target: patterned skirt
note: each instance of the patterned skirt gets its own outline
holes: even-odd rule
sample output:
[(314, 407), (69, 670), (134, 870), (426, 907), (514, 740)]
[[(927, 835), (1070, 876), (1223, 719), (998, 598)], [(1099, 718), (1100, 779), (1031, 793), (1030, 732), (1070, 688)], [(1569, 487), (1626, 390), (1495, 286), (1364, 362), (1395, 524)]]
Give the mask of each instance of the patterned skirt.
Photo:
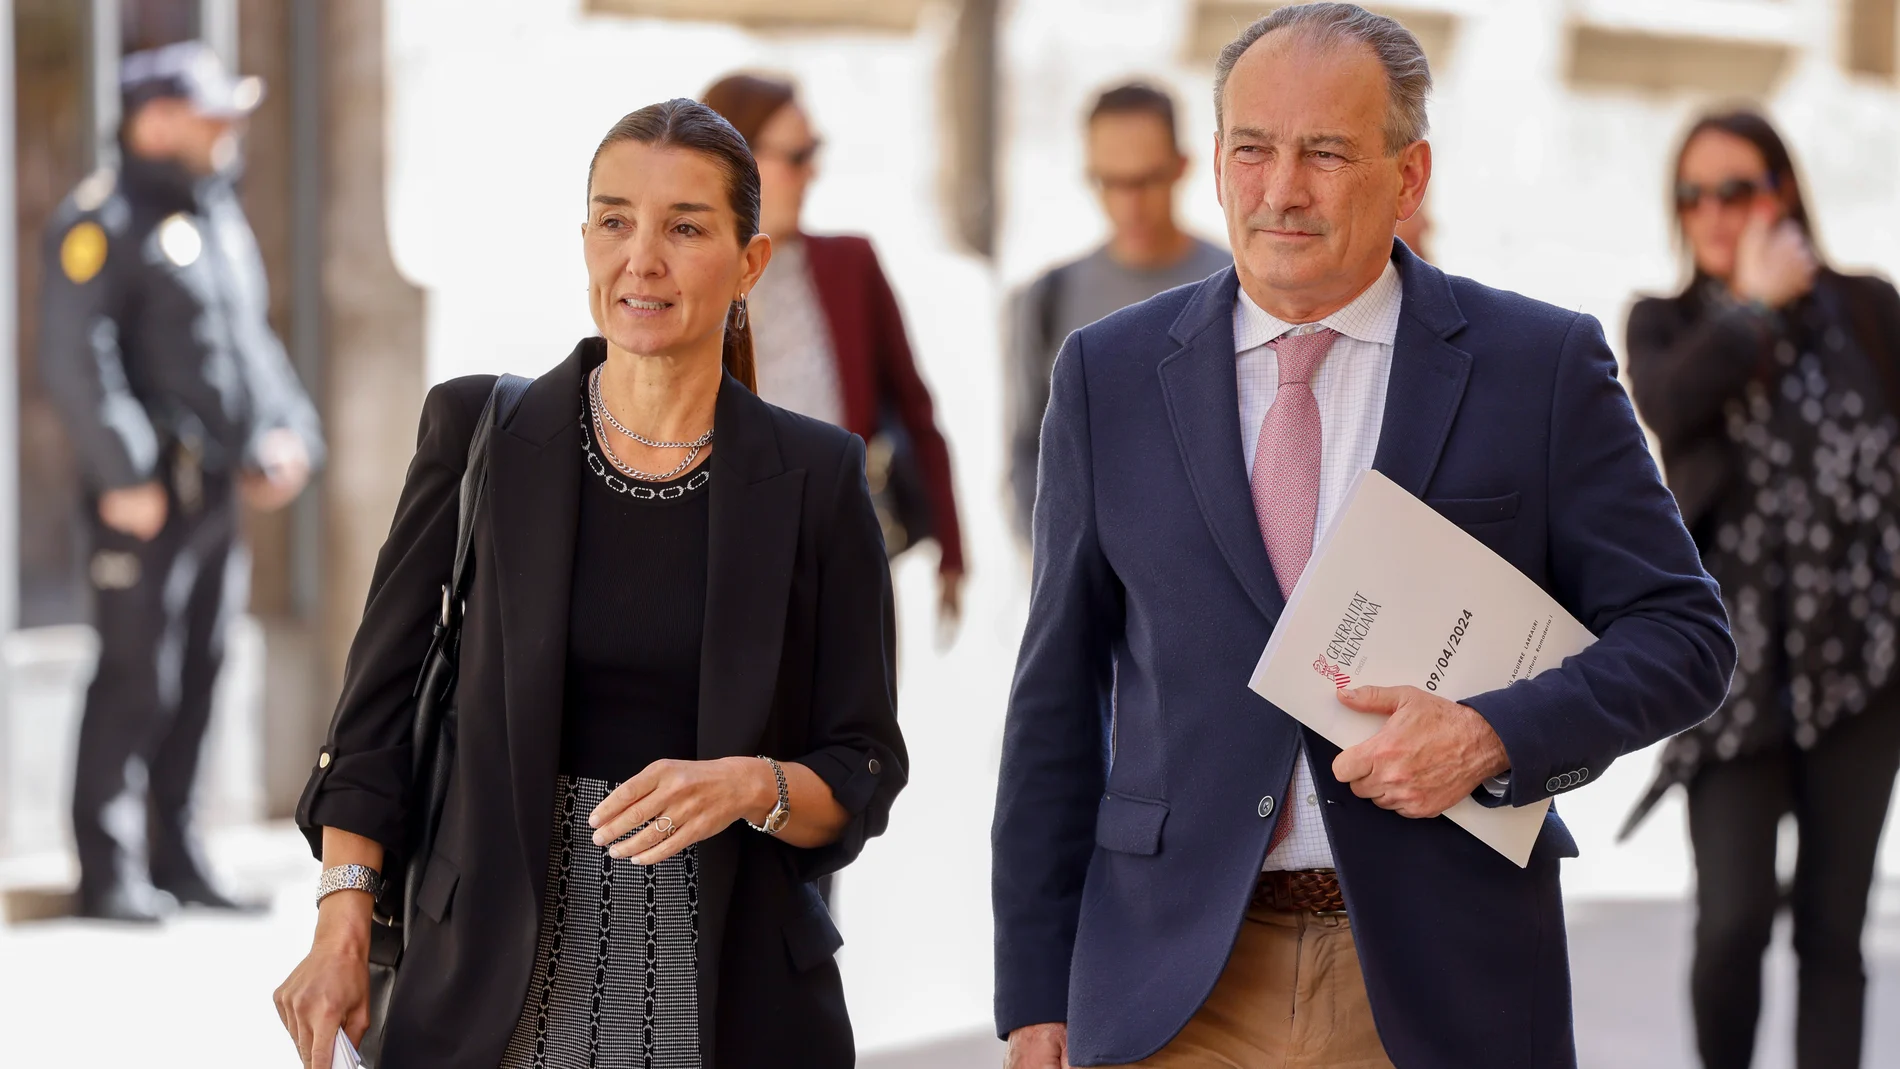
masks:
[(699, 1069), (696, 964), (698, 891), (696, 853), (691, 847), (658, 866), (643, 867), (608, 857), (605, 848), (594, 845), (587, 815), (613, 788), (607, 781), (562, 775), (558, 778), (549, 868), (534, 971), (524, 1006), (500, 1067), (506, 1069)]

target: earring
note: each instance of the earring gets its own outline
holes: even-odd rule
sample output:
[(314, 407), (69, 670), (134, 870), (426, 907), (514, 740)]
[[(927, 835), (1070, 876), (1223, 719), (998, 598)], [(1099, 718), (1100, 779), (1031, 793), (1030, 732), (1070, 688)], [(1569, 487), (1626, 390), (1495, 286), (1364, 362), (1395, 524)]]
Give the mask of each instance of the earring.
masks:
[(736, 301), (733, 322), (734, 327), (738, 329), (747, 329), (749, 322), (749, 315), (746, 297), (742, 296)]

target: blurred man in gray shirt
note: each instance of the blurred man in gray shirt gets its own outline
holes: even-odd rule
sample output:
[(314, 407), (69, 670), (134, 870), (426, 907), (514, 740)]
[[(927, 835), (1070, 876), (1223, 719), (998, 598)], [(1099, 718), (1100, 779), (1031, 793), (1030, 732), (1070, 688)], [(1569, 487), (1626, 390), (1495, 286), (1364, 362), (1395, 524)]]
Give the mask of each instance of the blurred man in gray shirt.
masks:
[(1173, 100), (1165, 93), (1147, 84), (1133, 83), (1103, 91), (1091, 108), (1086, 123), (1088, 170), (1112, 229), (1108, 242), (1082, 258), (1047, 271), (1011, 300), (1005, 342), (1005, 363), (1009, 386), (1010, 479), (1016, 529), (1026, 542), (1035, 495), (1040, 426), (1049, 395), (1050, 374), (1058, 349), (1069, 333), (1123, 308), (1180, 285), (1197, 282), (1232, 263), (1228, 250), (1197, 238), (1181, 229), (1174, 214), (1174, 191), (1186, 172), (1188, 160), (1178, 144)]

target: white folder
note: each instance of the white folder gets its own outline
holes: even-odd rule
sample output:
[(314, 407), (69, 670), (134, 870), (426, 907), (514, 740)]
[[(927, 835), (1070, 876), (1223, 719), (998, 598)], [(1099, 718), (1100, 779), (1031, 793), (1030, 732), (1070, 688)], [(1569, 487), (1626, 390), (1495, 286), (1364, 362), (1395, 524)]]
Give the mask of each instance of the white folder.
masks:
[(334, 1039), (331, 1065), (333, 1069), (360, 1069), (361, 1064), (358, 1052), (343, 1030), (339, 1027)]
[[(1535, 583), (1473, 537), (1377, 471), (1362, 472), (1298, 581), (1253, 675), (1251, 689), (1335, 745), (1346, 748), (1372, 738), (1387, 720), (1383, 715), (1352, 711), (1338, 700), (1337, 689), (1357, 685), (1415, 686), (1458, 701), (1505, 687), (1555, 667), (1594, 642), (1595, 637)], [(1521, 867), (1526, 865), (1549, 806), (1548, 798), (1523, 807), (1487, 807), (1467, 797), (1443, 814)]]

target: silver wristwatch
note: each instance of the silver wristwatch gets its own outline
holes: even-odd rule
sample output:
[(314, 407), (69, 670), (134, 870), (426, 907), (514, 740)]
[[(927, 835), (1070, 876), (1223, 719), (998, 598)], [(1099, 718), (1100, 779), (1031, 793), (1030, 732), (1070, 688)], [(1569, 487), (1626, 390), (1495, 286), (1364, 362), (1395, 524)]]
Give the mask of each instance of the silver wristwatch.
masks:
[(330, 894), (346, 890), (357, 890), (367, 892), (373, 899), (379, 897), (384, 883), (383, 877), (375, 870), (362, 864), (345, 864), (324, 869), (320, 877), (315, 900), (319, 904)]
[(777, 795), (777, 803), (767, 816), (763, 825), (753, 824), (748, 820), (746, 824), (757, 831), (771, 835), (777, 835), (789, 821), (790, 814), (788, 785), (782, 768), (776, 760), (760, 754), (759, 759), (768, 762), (776, 779)]

